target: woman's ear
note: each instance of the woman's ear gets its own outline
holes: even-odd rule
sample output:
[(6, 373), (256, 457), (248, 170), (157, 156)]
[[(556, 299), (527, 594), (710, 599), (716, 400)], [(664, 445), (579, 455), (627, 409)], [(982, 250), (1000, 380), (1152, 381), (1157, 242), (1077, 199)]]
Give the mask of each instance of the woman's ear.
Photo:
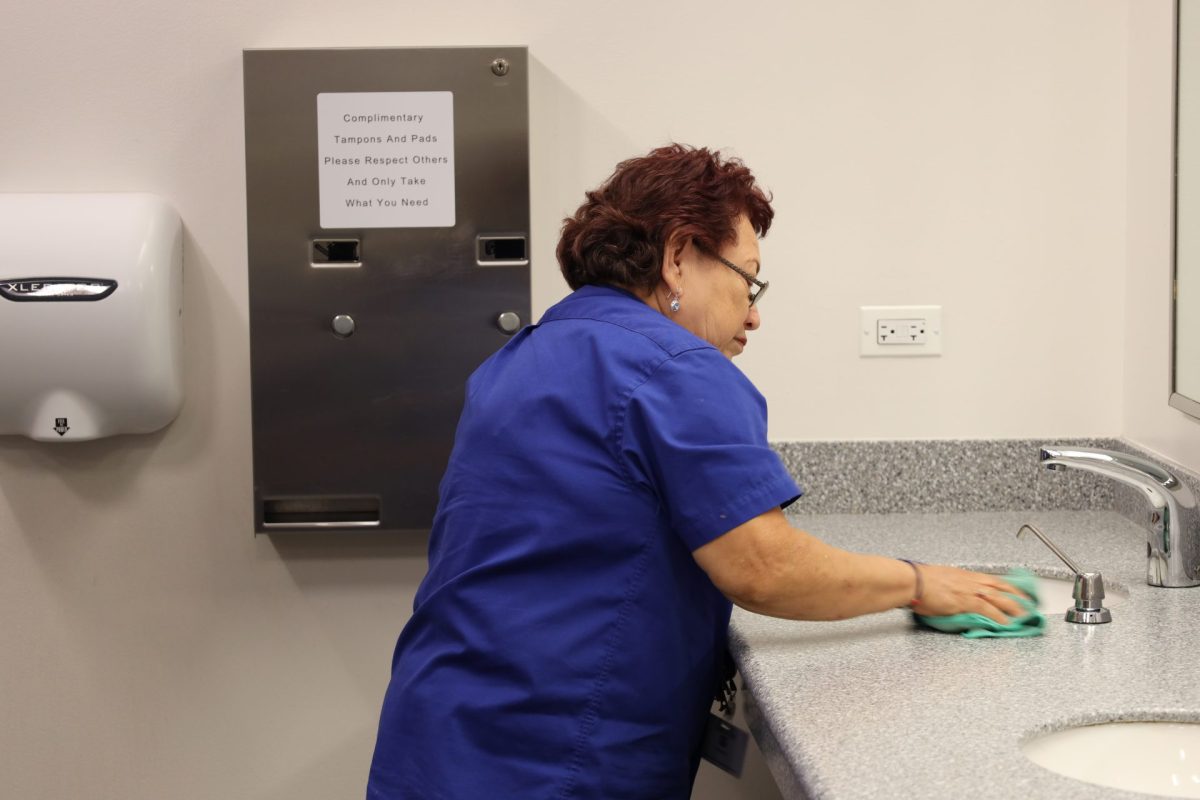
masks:
[(661, 279), (673, 290), (677, 288), (682, 274), (682, 265), (684, 258), (684, 253), (690, 242), (690, 237), (675, 232), (669, 237), (663, 251), (663, 258)]

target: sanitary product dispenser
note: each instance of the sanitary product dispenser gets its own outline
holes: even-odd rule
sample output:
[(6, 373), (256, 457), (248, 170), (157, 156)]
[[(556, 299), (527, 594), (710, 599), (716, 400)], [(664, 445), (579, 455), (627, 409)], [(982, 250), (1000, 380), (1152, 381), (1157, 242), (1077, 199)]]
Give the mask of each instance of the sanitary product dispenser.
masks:
[(250, 336), (256, 533), (323, 531), (421, 531), (430, 527), (470, 372), (529, 320), (528, 58), (524, 47), (447, 47), (244, 51)]
[(148, 433), (164, 427), (177, 416), (183, 401), (182, 362), (182, 226), (178, 215), (165, 201), (151, 194), (0, 194), (0, 339), (5, 345), (4, 367), (0, 382), (0, 434), (20, 434), (41, 441), (79, 441), (126, 433)]

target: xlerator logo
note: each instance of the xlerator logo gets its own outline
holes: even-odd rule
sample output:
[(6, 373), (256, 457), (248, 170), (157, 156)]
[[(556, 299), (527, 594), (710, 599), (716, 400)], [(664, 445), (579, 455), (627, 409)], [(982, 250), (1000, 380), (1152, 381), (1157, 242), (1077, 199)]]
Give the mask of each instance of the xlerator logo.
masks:
[(0, 297), (14, 302), (39, 302), (94, 301), (103, 299), (111, 294), (117, 287), (116, 280), (88, 278), (22, 278), (16, 279), (0, 280)]

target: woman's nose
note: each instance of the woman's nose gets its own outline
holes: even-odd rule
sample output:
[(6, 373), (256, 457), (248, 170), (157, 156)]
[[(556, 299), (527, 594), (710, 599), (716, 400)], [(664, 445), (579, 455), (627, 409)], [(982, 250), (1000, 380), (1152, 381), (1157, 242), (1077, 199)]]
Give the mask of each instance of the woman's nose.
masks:
[(745, 320), (745, 329), (752, 331), (758, 329), (761, 323), (761, 318), (757, 305), (750, 307), (749, 312)]

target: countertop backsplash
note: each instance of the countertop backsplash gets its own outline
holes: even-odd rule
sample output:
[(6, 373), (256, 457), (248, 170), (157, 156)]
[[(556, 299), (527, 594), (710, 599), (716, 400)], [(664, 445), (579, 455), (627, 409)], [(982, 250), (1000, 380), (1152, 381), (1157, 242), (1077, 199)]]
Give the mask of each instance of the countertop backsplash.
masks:
[(806, 494), (788, 510), (797, 514), (888, 513), (939, 513), (1035, 510), (1114, 510), (1139, 524), (1144, 521), (1149, 506), (1136, 489), (1080, 470), (1052, 471), (1040, 466), (1039, 447), (1053, 445), (1108, 449), (1139, 455), (1170, 469), (1200, 497), (1200, 476), (1120, 439), (1044, 439), (1010, 440), (924, 440), (902, 441), (777, 442), (772, 444)]

